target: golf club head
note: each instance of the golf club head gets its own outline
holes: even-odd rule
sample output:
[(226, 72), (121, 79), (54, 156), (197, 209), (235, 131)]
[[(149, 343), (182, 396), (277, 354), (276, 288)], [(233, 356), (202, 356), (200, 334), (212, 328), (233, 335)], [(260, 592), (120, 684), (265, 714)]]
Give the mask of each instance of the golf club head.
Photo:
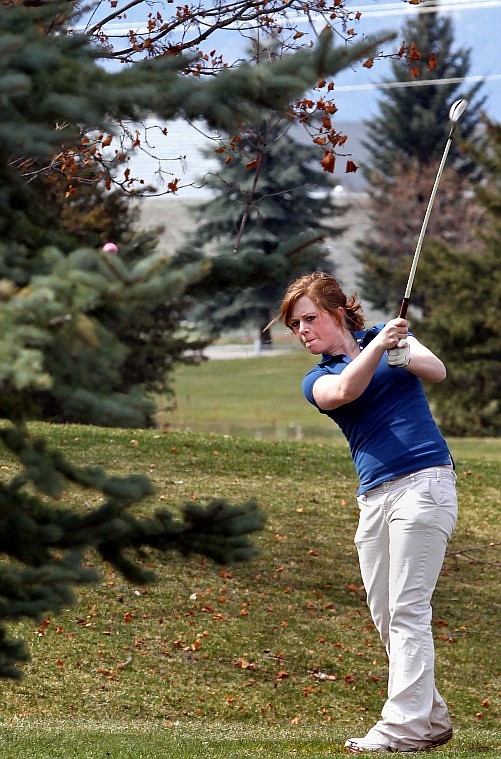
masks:
[(462, 115), (468, 106), (468, 100), (464, 99), (459, 99), (453, 103), (450, 109), (449, 114), (449, 118), (452, 123), (456, 123)]

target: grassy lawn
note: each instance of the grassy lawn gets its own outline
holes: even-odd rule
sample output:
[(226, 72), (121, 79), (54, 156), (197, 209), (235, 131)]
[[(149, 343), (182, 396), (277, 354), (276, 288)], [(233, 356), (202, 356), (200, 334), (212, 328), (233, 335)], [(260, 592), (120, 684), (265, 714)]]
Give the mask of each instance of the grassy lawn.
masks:
[(315, 362), (312, 356), (301, 350), (294, 350), (289, 353), (251, 358), (227, 360), (210, 360), (198, 366), (181, 366), (177, 368), (175, 385), (176, 403), (173, 411), (159, 414), (160, 422), (171, 429), (221, 433), (239, 435), (249, 435), (257, 439), (285, 439), (292, 440), (302, 437), (309, 440), (328, 440), (335, 436), (341, 438), (330, 420), (323, 418), (304, 400), (301, 390), (301, 377)]
[[(304, 440), (310, 442), (345, 441), (333, 422), (319, 413), (303, 398), (300, 380), (317, 359), (301, 349), (291, 349), (289, 353), (274, 355), (272, 351), (259, 357), (230, 360), (210, 360), (198, 366), (181, 366), (177, 368), (175, 385), (176, 399), (174, 409), (159, 413), (159, 424), (166, 429), (182, 431), (209, 432), (247, 436), (260, 440)], [(501, 441), (489, 439), (477, 439), (474, 444), (477, 457), (501, 461)], [(455, 457), (467, 455), (471, 448), (471, 441), (454, 437), (449, 442)]]
[[(10, 633), (27, 638), (33, 658), (21, 683), (2, 682), (2, 708), (0, 714), (0, 757), (6, 758), (152, 757), (222, 759), (253, 757), (326, 757), (341, 754), (345, 737), (364, 733), (378, 717), (386, 686), (387, 663), (365, 605), (353, 541), (356, 524), (355, 476), (345, 443), (334, 436), (326, 442), (257, 440), (250, 437), (153, 430), (113, 430), (80, 426), (34, 425), (75, 462), (101, 465), (117, 473), (148, 472), (157, 489), (137, 510), (146, 515), (159, 506), (178, 510), (184, 502), (223, 496), (235, 504), (255, 497), (267, 515), (266, 529), (255, 538), (261, 554), (249, 564), (220, 567), (194, 556), (188, 560), (145, 553), (138, 558), (157, 573), (154, 586), (131, 586), (105, 564), (99, 586), (78, 588), (75, 605), (59, 614), (11, 625)], [(452, 712), (457, 737), (434, 754), (441, 757), (500, 756), (499, 711), (499, 566), (497, 560), (500, 476), (498, 441), (462, 441), (457, 441), (460, 517), (434, 600), (433, 625), (437, 650), (437, 680)], [(79, 509), (98, 504), (92, 493), (68, 490), (64, 501)], [(263, 358), (259, 365), (266, 373), (275, 359)], [(13, 464), (5, 456), (0, 463), (7, 476)]]

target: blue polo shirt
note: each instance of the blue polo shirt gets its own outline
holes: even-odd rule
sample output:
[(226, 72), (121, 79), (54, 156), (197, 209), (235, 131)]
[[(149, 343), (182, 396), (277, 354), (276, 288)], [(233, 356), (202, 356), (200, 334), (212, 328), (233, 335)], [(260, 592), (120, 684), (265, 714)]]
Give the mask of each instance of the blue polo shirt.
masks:
[[(429, 467), (450, 464), (451, 460), (449, 449), (434, 420), (420, 379), (403, 368), (390, 368), (384, 354), (367, 388), (356, 400), (329, 411), (318, 409), (336, 422), (349, 442), (351, 453), (360, 482), (359, 495), (391, 479)], [(303, 391), (307, 400), (318, 408), (313, 396), (313, 385), (319, 377), (330, 374), (340, 374), (352, 360), (346, 355), (324, 356), (318, 365), (308, 372), (302, 383)], [(354, 332), (354, 336), (362, 347), (381, 330), (384, 324), (380, 324), (370, 330)]]

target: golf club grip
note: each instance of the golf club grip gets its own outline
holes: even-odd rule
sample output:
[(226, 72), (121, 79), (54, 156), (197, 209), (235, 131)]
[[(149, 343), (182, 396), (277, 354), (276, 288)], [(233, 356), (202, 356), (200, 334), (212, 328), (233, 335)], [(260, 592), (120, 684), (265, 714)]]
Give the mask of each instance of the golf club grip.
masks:
[(406, 318), (407, 311), (409, 303), (409, 298), (404, 298), (401, 303), (399, 315), (399, 318)]

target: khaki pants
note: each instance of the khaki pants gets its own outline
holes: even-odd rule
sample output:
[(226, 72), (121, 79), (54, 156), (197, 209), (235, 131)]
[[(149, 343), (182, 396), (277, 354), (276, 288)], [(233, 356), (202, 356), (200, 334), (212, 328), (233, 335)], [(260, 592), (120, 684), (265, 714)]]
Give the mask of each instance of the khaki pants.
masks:
[(389, 659), (388, 698), (382, 710), (382, 718), (368, 734), (373, 740), (419, 748), (452, 726), (446, 705), (435, 686), (434, 673), (434, 646), (431, 625), (431, 600), (442, 565), (448, 541), (455, 527), (457, 517), (456, 476), (448, 467), (434, 467), (390, 481), (359, 497), (360, 517), (355, 539), (368, 605)]

